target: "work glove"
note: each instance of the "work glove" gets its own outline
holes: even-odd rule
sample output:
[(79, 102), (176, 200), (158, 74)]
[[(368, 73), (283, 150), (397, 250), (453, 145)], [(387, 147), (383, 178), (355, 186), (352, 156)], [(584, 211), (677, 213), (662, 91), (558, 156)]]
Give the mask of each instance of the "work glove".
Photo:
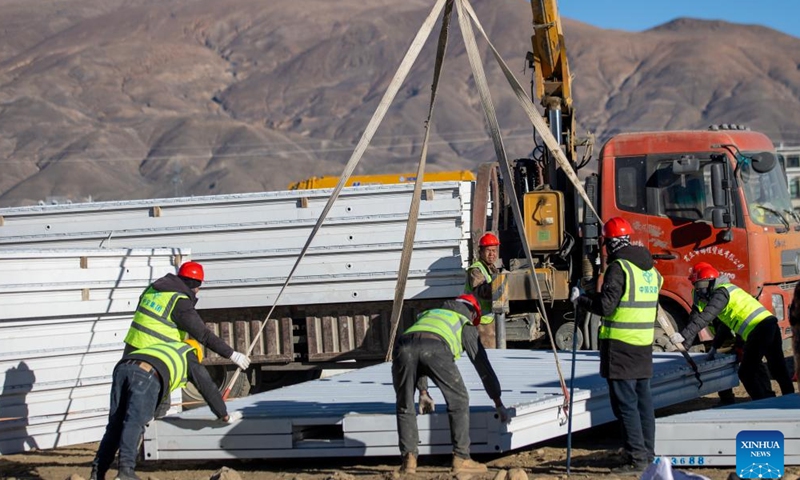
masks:
[(495, 407), (495, 408), (498, 415), (499, 421), (504, 424), (507, 424), (510, 420), (510, 415), (506, 407), (501, 404)]
[(684, 343), (685, 339), (680, 332), (676, 332), (669, 336), (670, 341), (676, 346), (680, 344)]
[(717, 352), (716, 348), (712, 347), (706, 356), (706, 360), (709, 361), (714, 360)]
[(239, 420), (242, 419), (243, 415), (241, 411), (234, 411), (229, 413), (226, 417), (223, 417), (223, 422), (224, 420), (227, 424), (231, 424), (234, 423)]
[(241, 370), (245, 370), (249, 367), (250, 363), (250, 359), (244, 354), (239, 352), (234, 351), (230, 358), (230, 360), (238, 366)]
[(419, 403), (419, 414), (423, 415), (431, 413), (435, 411), (435, 403), (433, 399), (429, 395), (426, 390), (425, 392), (420, 392)]
[(582, 290), (578, 287), (572, 287), (569, 299), (573, 304), (573, 305), (577, 306), (578, 299), (582, 294)]

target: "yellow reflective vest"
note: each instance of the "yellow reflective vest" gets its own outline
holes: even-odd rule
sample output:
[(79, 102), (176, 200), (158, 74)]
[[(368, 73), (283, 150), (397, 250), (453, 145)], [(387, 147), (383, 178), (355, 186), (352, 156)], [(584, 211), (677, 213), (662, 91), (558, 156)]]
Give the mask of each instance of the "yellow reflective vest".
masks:
[[(725, 308), (718, 314), (717, 318), (730, 328), (732, 332), (740, 336), (746, 341), (750, 333), (755, 327), (759, 323), (773, 314), (762, 305), (759, 301), (742, 289), (730, 283), (724, 283), (719, 285), (715, 285), (714, 289), (721, 288), (725, 288), (729, 294), (729, 300)], [(697, 303), (698, 310), (702, 311), (708, 302), (699, 299)]]
[(462, 339), (462, 332), (464, 325), (471, 324), (470, 320), (463, 316), (450, 310), (442, 309), (432, 309), (423, 313), (414, 324), (403, 333), (424, 332), (434, 333), (442, 337), (448, 345), (453, 354), (455, 359), (459, 359), (463, 350)]
[[(484, 264), (480, 261), (475, 261), (467, 270), (467, 277), (464, 289), (464, 293), (469, 294), (474, 294), (471, 284), (469, 271), (473, 268), (478, 268), (484, 276), (487, 284), (492, 284), (492, 277)], [(492, 301), (483, 299), (476, 296), (480, 306), (482, 314), (480, 322), (482, 324), (491, 324), (494, 320), (494, 316), (492, 313)]]
[(165, 392), (166, 395), (173, 391), (186, 385), (188, 380), (188, 353), (195, 348), (185, 342), (170, 342), (168, 343), (160, 343), (132, 352), (131, 355), (144, 355), (156, 358), (160, 360), (167, 366), (169, 373), (169, 392)]
[(158, 343), (171, 342), (182, 342), (186, 337), (186, 332), (179, 330), (171, 318), (173, 310), (177, 301), (183, 298), (190, 298), (186, 295), (176, 292), (160, 292), (151, 286), (142, 294), (131, 325), (124, 340), (128, 344), (135, 348), (144, 348)]
[(624, 272), (626, 289), (621, 298), (618, 306), (610, 316), (603, 317), (599, 335), (600, 339), (618, 340), (631, 345), (638, 346), (652, 345), (654, 338), (654, 323), (656, 319), (659, 293), (664, 280), (656, 269), (642, 270), (631, 262), (623, 259), (616, 259)]

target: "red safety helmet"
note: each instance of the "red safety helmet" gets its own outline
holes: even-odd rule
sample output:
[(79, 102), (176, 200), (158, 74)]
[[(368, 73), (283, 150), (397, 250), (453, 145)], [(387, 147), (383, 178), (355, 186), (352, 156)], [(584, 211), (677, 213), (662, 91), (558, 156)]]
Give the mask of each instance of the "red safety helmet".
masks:
[(486, 232), (480, 239), (479, 242), (479, 246), (482, 247), (495, 246), (499, 246), (500, 242), (497, 236), (490, 232)]
[(179, 270), (178, 275), (184, 277), (192, 279), (203, 282), (204, 278), (204, 271), (202, 265), (196, 262), (189, 261), (182, 264)]
[(473, 294), (463, 294), (457, 297), (456, 301), (467, 304), (472, 307), (473, 313), (472, 323), (476, 326), (480, 324), (481, 315), (482, 315), (480, 304)]
[(710, 280), (719, 278), (719, 271), (707, 262), (699, 262), (695, 264), (690, 273), (689, 278), (690, 282), (694, 284), (694, 283), (705, 280)]
[(610, 238), (628, 236), (634, 233), (633, 229), (628, 221), (621, 217), (613, 217), (606, 222), (603, 226), (603, 237)]

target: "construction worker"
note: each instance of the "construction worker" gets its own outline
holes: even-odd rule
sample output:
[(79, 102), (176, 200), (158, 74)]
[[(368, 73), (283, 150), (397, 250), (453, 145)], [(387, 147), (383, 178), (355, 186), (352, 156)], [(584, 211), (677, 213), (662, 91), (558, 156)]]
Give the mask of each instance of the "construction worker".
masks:
[(110, 398), (109, 421), (93, 462), (90, 480), (104, 480), (118, 449), (119, 453), (118, 475), (115, 480), (140, 480), (135, 471), (140, 438), (144, 432), (145, 425), (153, 416), (155, 410), (162, 398), (169, 398), (170, 392), (186, 385), (188, 379), (195, 384), (217, 418), (230, 423), (241, 418), (241, 412), (228, 413), (219, 391), (206, 370), (199, 363), (202, 359), (202, 349), (197, 341), (189, 339), (184, 342), (172, 342), (156, 344), (126, 354), (115, 366)]
[(492, 293), (491, 282), (498, 272), (497, 262), (499, 257), (499, 247), (500, 243), (498, 237), (489, 231), (480, 237), (478, 253), (479, 259), (469, 266), (466, 272), (465, 294), (473, 294), (478, 300), (483, 313), (480, 324), (489, 324), (494, 321), (494, 317), (492, 313)]
[(769, 372), (778, 383), (783, 395), (794, 393), (794, 388), (784, 359), (780, 329), (775, 316), (747, 292), (732, 284), (727, 276), (720, 276), (719, 270), (702, 261), (693, 267), (688, 278), (694, 286), (693, 295), (693, 307), (686, 327), (670, 339), (674, 342), (682, 342), (689, 348), (700, 330), (717, 318), (729, 329), (719, 328), (708, 357), (713, 359), (717, 349), (725, 339), (724, 333), (729, 331), (745, 340), (738, 373), (739, 377), (747, 393), (754, 400), (775, 396), (769, 378), (761, 360), (766, 356)]
[(416, 472), (419, 442), (414, 400), (415, 390), (421, 377), (429, 376), (442, 392), (446, 403), (453, 447), (452, 472), (456, 474), (487, 472), (486, 465), (470, 460), (469, 415), (469, 396), (464, 382), (455, 362), (464, 350), (479, 374), (486, 392), (493, 401), (501, 422), (508, 422), (508, 414), (501, 400), (501, 391), (499, 381), (480, 342), (476, 326), (480, 323), (481, 310), (476, 298), (470, 294), (464, 294), (453, 300), (445, 301), (441, 308), (428, 310), (422, 313), (416, 322), (399, 337), (393, 352), (392, 376), (396, 397), (396, 410), (400, 452), (402, 456), (401, 474), (412, 474)]
[(641, 474), (654, 459), (655, 418), (650, 385), (652, 374), (652, 350), (659, 292), (663, 282), (662, 276), (654, 267), (652, 256), (647, 249), (631, 244), (630, 237), (634, 232), (632, 226), (622, 217), (613, 217), (603, 227), (603, 240), (607, 253), (607, 265), (600, 294), (585, 295), (576, 286), (572, 289), (570, 298), (576, 306), (603, 317), (599, 333), (600, 359), (600, 374), (608, 383), (612, 411), (621, 424), (626, 457), (622, 465), (611, 471), (617, 474)]
[(124, 340), (126, 344), (124, 354), (158, 343), (180, 341), (189, 336), (219, 355), (230, 360), (244, 371), (249, 367), (250, 361), (246, 354), (237, 352), (207, 328), (195, 308), (197, 301), (197, 294), (204, 279), (204, 271), (202, 265), (196, 262), (186, 262), (181, 265), (177, 276), (170, 273), (152, 283), (140, 297), (139, 303), (131, 325)]
[(794, 380), (798, 382), (798, 389), (800, 389), (800, 375), (797, 374), (800, 370), (800, 283), (798, 283), (794, 290), (792, 303), (791, 303), (789, 311), (789, 318), (792, 334), (792, 343), (794, 366)]

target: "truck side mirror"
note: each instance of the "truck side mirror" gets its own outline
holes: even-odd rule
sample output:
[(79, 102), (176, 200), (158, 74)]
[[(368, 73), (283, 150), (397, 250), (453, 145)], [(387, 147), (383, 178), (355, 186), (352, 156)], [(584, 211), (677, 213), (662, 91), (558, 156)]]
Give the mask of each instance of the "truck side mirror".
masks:
[(754, 171), (761, 174), (769, 172), (773, 169), (778, 162), (774, 153), (768, 151), (764, 151), (755, 154), (751, 156), (752, 166)]
[(729, 185), (725, 173), (725, 165), (721, 163), (715, 163), (710, 166), (711, 174), (711, 180), (712, 198), (714, 207), (723, 207), (727, 210), (729, 197), (727, 192)]
[(714, 228), (721, 229), (728, 228), (731, 222), (731, 217), (729, 213), (726, 208), (722, 207), (713, 207), (712, 212), (712, 223)]

